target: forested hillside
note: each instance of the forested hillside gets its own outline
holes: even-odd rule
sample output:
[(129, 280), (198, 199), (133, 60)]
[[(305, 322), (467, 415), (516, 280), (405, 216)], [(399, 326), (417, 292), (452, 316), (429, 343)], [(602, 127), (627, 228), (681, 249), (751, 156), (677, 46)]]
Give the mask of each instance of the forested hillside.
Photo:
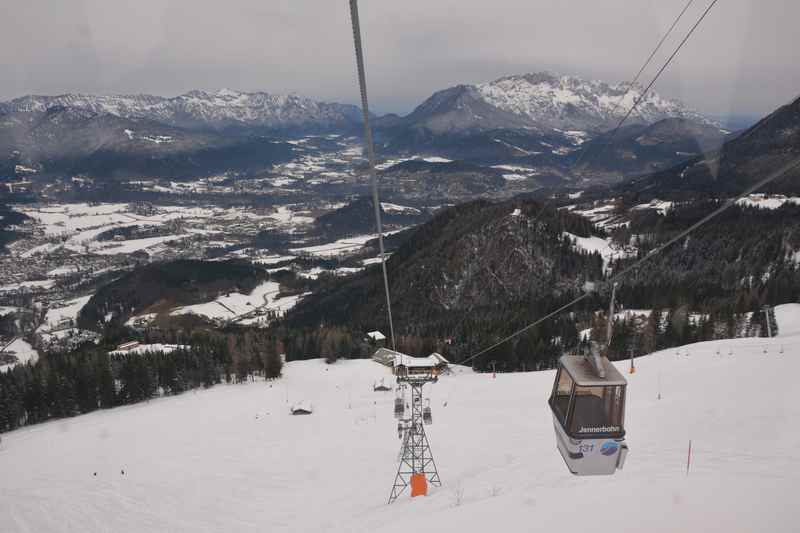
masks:
[[(493, 359), (510, 369), (549, 367), (562, 352), (585, 347), (588, 336), (579, 337), (579, 330), (593, 330), (592, 338), (603, 338), (609, 292), (603, 281), (712, 211), (718, 202), (686, 202), (663, 214), (650, 210), (630, 210), (631, 225), (618, 228), (606, 239), (586, 240), (600, 247), (607, 244), (610, 257), (579, 249), (573, 237), (599, 237), (599, 231), (585, 218), (529, 201), (516, 200), (504, 203), (475, 202), (447, 210), (419, 229), (387, 262), (394, 317), (401, 349), (417, 354), (436, 349), (459, 361), (583, 293), (589, 281), (601, 289), (572, 309), (475, 360), (480, 369)], [(618, 316), (611, 356), (620, 357), (705, 339), (767, 334), (761, 307), (800, 300), (800, 207), (789, 204), (777, 210), (735, 207), (682, 242), (677, 243), (622, 280), (617, 297), (622, 308), (643, 310), (635, 314)], [(388, 331), (380, 271), (376, 266), (357, 278), (329, 281), (328, 285), (297, 307), (287, 319), (287, 353), (302, 357), (303, 348), (324, 342), (326, 327), (344, 327), (355, 334), (373, 329)]]
[[(366, 195), (355, 199), (347, 205), (318, 217), (315, 223), (315, 232), (328, 239), (334, 239), (357, 234), (367, 234), (375, 232), (374, 209), (372, 199)], [(385, 230), (389, 230), (418, 224), (430, 218), (428, 212), (416, 208), (383, 203), (381, 209), (381, 218)]]
[(98, 290), (81, 311), (78, 318), (79, 327), (86, 329), (101, 330), (112, 318), (119, 323), (124, 323), (130, 316), (143, 312), (155, 312), (183, 305), (189, 305), (215, 299), (218, 295), (227, 292), (251, 292), (258, 283), (267, 279), (269, 275), (264, 268), (245, 261), (218, 261), (177, 260), (172, 262), (150, 264), (138, 268)]
[[(694, 157), (687, 162), (663, 171), (641, 177), (622, 184), (618, 188), (618, 192), (629, 195), (637, 193), (651, 196), (685, 196), (700, 193), (714, 195), (737, 194), (762, 178), (800, 157), (800, 97), (791, 103), (781, 107), (738, 136), (727, 142), (719, 149)], [(768, 185), (763, 192), (796, 192), (800, 170), (796, 167), (783, 177)]]
[(276, 338), (263, 332), (245, 331), (225, 333), (196, 330), (176, 336), (176, 332), (150, 332), (141, 339), (146, 342), (175, 342), (179, 337), (185, 344), (172, 351), (157, 348), (163, 345), (153, 343), (155, 350), (142, 353), (108, 353), (116, 346), (106, 343), (98, 346), (88, 343), (68, 353), (51, 353), (34, 364), (18, 365), (6, 372), (0, 372), (0, 433), (52, 419), (69, 417), (115, 406), (136, 403), (160, 396), (178, 394), (197, 387), (209, 387), (224, 381), (228, 383), (243, 382), (255, 376), (270, 379), (280, 376), (282, 367)]
[[(597, 232), (585, 218), (550, 208), (542, 211), (542, 204), (529, 200), (518, 200), (499, 204), (477, 201), (446, 210), (424, 225), (393, 254), (387, 265), (391, 287), (395, 319), (408, 343), (428, 342), (433, 345), (454, 339), (458, 345), (471, 344), (490, 337), (494, 331), (502, 330), (524, 309), (530, 312), (542, 312), (580, 290), (586, 281), (601, 279), (603, 261), (599, 254), (576, 249), (564, 232), (585, 237)], [(379, 267), (375, 265), (363, 275), (344, 280), (331, 280), (299, 305), (286, 319), (290, 337), (319, 324), (344, 326), (355, 332), (376, 329), (388, 330)], [(578, 338), (573, 323), (566, 321), (556, 328), (568, 328), (563, 334)], [(291, 338), (287, 343), (287, 350), (291, 350)]]
[[(619, 291), (622, 300), (631, 307), (642, 308), (673, 307), (684, 304), (713, 314), (732, 310), (737, 313), (753, 310), (766, 303), (773, 305), (797, 301), (800, 297), (800, 271), (797, 254), (800, 249), (800, 206), (788, 203), (774, 210), (743, 206), (733, 207), (705, 226), (650, 261), (626, 278)], [(633, 212), (630, 226), (617, 231), (613, 238), (620, 241), (635, 242), (639, 258), (698, 221), (720, 205), (721, 201), (699, 201), (680, 205), (661, 216), (651, 211)], [(620, 260), (617, 269), (631, 263), (632, 259)]]

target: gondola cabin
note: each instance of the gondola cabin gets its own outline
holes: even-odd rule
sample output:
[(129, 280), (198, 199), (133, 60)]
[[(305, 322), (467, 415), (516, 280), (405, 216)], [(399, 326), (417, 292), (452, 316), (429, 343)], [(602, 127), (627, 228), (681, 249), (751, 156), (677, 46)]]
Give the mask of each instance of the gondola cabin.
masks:
[(571, 472), (576, 475), (609, 475), (622, 468), (629, 448), (625, 442), (624, 415), (627, 380), (606, 357), (595, 357), (594, 362), (585, 356), (564, 356), (560, 359), (556, 377), (549, 403), (553, 416), (558, 449)]

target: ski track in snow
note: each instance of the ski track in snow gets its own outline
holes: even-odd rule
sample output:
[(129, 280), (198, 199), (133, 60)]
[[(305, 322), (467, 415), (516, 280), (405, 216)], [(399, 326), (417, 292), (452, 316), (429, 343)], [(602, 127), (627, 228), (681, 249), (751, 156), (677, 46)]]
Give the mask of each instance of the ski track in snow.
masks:
[[(426, 427), (444, 485), (425, 498), (410, 499), (406, 493), (392, 506), (385, 505), (396, 470), (399, 445), (392, 410), (393, 393), (372, 393), (372, 382), (388, 376), (388, 370), (367, 360), (343, 361), (329, 367), (319, 360), (288, 363), (282, 380), (241, 385), (226, 385), (25, 428), (4, 435), (0, 451), (0, 506), (6, 531), (104, 531), (127, 532), (170, 531), (332, 531), (353, 532), (448, 531), (471, 532), (501, 531), (626, 532), (721, 531), (796, 532), (795, 489), (799, 482), (800, 406), (793, 396), (800, 365), (800, 334), (769, 339), (755, 338), (698, 343), (636, 359), (637, 372), (629, 376), (629, 398), (626, 425), (631, 452), (624, 470), (611, 477), (580, 478), (570, 475), (556, 449), (551, 418), (546, 402), (554, 375), (552, 371), (498, 375), (462, 373), (426, 388), (432, 399), (434, 425)], [(800, 323), (799, 308), (780, 307), (779, 327)], [(290, 417), (288, 407), (299, 400), (314, 404), (313, 416)], [(689, 439), (693, 444), (691, 472), (685, 475)]]

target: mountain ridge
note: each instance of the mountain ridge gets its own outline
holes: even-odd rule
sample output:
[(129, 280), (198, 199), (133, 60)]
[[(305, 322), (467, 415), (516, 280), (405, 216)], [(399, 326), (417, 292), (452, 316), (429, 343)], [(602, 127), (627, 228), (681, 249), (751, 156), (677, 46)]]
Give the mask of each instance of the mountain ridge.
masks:
[(610, 84), (606, 82), (544, 72), (534, 72), (525, 74), (505, 76), (489, 82), (473, 84), (460, 84), (436, 92), (404, 118), (407, 125), (437, 133), (441, 133), (474, 129), (515, 128), (530, 129), (571, 129), (596, 133), (613, 128), (625, 115), (637, 100), (641, 98), (636, 113), (629, 118), (629, 123), (651, 124), (667, 118), (680, 118), (708, 125), (717, 125), (714, 121), (676, 100), (664, 98), (652, 90), (642, 97), (643, 88), (626, 83)]
[[(481, 129), (512, 128), (530, 129), (555, 128), (573, 128), (596, 132), (612, 128), (642, 94), (642, 88), (624, 82), (615, 84), (568, 75), (556, 75), (548, 71), (504, 76), (489, 82), (456, 85), (435, 92), (404, 117), (390, 114), (377, 118), (376, 127), (395, 126), (398, 122), (425, 125), (435, 133), (475, 127)], [(223, 88), (213, 92), (196, 89), (173, 97), (144, 94), (97, 95), (80, 93), (68, 93), (57, 95), (26, 95), (0, 103), (0, 113), (27, 112), (43, 112), (59, 106), (115, 115), (124, 118), (149, 119), (180, 127), (197, 127), (200, 123), (213, 128), (244, 126), (283, 128), (316, 124), (330, 127), (351, 126), (360, 121), (360, 109), (353, 105), (322, 101), (292, 93), (280, 94), (261, 91), (247, 92)], [(654, 123), (665, 118), (681, 118), (709, 125), (718, 124), (677, 100), (665, 98), (650, 90), (630, 118), (630, 123)]]
[(294, 94), (283, 95), (264, 92), (241, 92), (228, 89), (221, 89), (215, 92), (195, 90), (173, 97), (156, 96), (147, 94), (117, 95), (97, 95), (73, 93), (52, 96), (28, 95), (0, 103), (0, 113), (29, 113), (44, 112), (55, 107), (64, 107), (132, 119), (148, 119), (179, 127), (221, 129), (240, 126), (286, 129), (312, 126), (333, 128), (354, 126), (360, 117), (360, 109), (352, 105), (322, 102)]

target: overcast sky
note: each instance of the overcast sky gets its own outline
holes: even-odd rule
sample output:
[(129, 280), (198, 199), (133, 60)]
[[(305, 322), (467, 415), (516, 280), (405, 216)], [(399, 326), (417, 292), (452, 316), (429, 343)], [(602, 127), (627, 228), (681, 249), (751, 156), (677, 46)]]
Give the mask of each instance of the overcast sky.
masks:
[[(149, 93), (171, 96), (196, 88), (298, 93), (322, 100), (357, 103), (357, 92), (347, 0), (2, 0), (4, 14), (0, 20), (0, 100), (28, 94), (93, 93)], [(617, 82), (631, 78), (687, 0), (360, 0), (372, 111), (406, 113), (436, 90), (456, 84), (488, 81), (504, 75), (545, 70)], [(659, 93), (683, 100), (703, 112), (715, 115), (766, 113), (800, 93), (800, 41), (797, 24), (800, 19), (800, 3), (796, 0), (721, 0), (655, 88)], [(696, 0), (649, 72), (653, 73), (711, 0)]]

